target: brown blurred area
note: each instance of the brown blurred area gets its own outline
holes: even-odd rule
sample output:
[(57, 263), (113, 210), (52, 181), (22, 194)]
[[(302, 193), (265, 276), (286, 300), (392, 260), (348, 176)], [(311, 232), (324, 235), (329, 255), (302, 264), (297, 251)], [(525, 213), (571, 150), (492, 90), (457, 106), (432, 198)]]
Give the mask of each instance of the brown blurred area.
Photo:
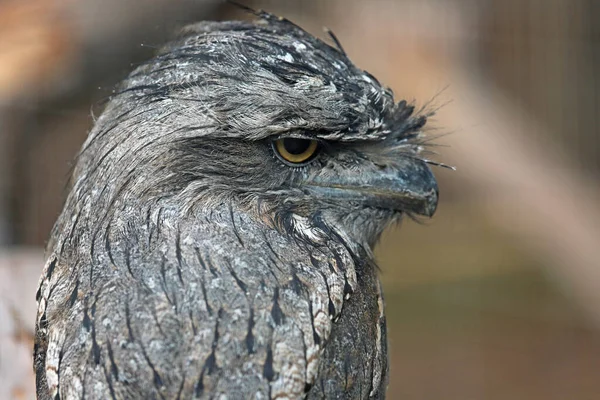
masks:
[[(333, 30), (354, 62), (394, 90), (397, 98), (439, 109), (428, 133), (436, 137), (437, 160), (456, 166), (458, 170), (435, 169), (442, 196), (436, 217), (420, 224), (409, 220), (385, 233), (377, 251), (385, 287), (392, 364), (388, 398), (406, 399), (598, 399), (600, 391), (600, 155), (600, 3), (594, 0), (357, 0), (299, 1), (271, 0), (244, 3), (282, 15), (324, 38), (323, 25)], [(33, 398), (30, 354), (36, 284), (43, 264), (42, 249), (64, 198), (71, 162), (114, 85), (136, 64), (147, 58), (182, 25), (200, 19), (248, 18), (240, 10), (219, 1), (161, 0), (124, 1), (62, 0), (0, 0), (0, 399)]]

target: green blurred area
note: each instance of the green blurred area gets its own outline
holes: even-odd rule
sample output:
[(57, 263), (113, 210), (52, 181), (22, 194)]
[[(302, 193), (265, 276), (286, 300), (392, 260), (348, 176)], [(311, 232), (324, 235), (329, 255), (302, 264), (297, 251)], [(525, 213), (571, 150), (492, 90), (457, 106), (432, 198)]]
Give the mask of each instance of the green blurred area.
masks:
[(466, 208), (449, 203), (443, 204), (435, 220), (420, 225), (409, 220), (386, 233), (377, 251), (385, 293), (392, 374), (388, 394), (392, 399), (534, 399), (597, 399), (600, 388), (598, 374), (600, 370), (600, 336), (586, 315), (539, 263), (523, 252), (511, 237), (500, 233), (481, 216), (475, 215)]
[(596, 399), (598, 394), (598, 373), (600, 366), (600, 342), (596, 331), (591, 328), (567, 300), (538, 273), (531, 272), (420, 285), (408, 288), (387, 290), (387, 312), (389, 325), (392, 371), (389, 391), (391, 398), (423, 399)]

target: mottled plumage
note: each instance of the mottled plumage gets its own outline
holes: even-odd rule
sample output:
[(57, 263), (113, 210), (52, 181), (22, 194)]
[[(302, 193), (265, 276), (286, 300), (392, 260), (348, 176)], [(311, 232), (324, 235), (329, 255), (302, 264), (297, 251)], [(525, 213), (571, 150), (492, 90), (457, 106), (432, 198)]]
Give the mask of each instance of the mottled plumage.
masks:
[[(128, 76), (95, 124), (77, 160), (70, 193), (52, 234), (47, 261), (39, 287), (34, 361), (39, 399), (71, 399), (280, 398), (384, 398), (388, 374), (385, 318), (382, 295), (371, 250), (385, 226), (405, 213), (432, 215), (437, 202), (437, 186), (420, 152), (425, 116), (413, 116), (413, 107), (402, 101), (395, 103), (391, 92), (369, 74), (355, 67), (343, 52), (320, 41), (288, 21), (260, 12), (258, 22), (203, 22), (185, 28), (179, 38)], [(289, 165), (274, 154), (273, 140), (285, 137), (319, 140), (319, 155), (304, 166)]]

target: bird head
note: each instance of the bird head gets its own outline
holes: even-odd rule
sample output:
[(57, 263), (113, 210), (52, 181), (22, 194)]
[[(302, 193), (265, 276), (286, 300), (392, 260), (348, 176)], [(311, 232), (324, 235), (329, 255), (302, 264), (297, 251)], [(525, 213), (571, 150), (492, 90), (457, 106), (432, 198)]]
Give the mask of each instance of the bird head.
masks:
[[(113, 97), (91, 133), (82, 154), (84, 165), (107, 182), (112, 197), (133, 197), (150, 201), (173, 201), (188, 208), (208, 208), (225, 203), (256, 210), (262, 219), (283, 220), (291, 215), (332, 227), (356, 242), (371, 245), (389, 223), (404, 214), (432, 216), (437, 206), (438, 192), (436, 181), (423, 156), (423, 127), (428, 115), (415, 115), (414, 107), (405, 101), (394, 102), (393, 94), (368, 73), (354, 66), (341, 47), (330, 46), (289, 21), (261, 12), (257, 22), (200, 23), (185, 28), (180, 37), (131, 74)], [(88, 174), (84, 182), (98, 182)]]

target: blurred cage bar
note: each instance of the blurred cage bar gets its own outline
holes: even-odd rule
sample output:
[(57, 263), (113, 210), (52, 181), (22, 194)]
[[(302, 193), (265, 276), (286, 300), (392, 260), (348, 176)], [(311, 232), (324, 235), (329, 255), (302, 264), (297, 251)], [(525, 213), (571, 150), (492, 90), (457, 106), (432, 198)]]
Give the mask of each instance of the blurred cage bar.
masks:
[[(378, 251), (386, 293), (392, 361), (389, 397), (412, 399), (595, 399), (600, 391), (600, 260), (600, 217), (598, 177), (600, 173), (600, 2), (593, 0), (337, 0), (271, 1), (244, 2), (282, 15), (324, 38), (323, 25), (333, 29), (351, 58), (395, 90), (396, 97), (442, 107), (431, 123), (433, 135), (450, 133), (438, 139), (439, 160), (458, 166), (456, 173), (438, 169), (442, 200), (434, 220), (420, 225), (408, 221), (384, 234)], [(35, 287), (43, 262), (42, 249), (65, 198), (71, 162), (112, 88), (134, 65), (146, 59), (181, 26), (200, 19), (250, 18), (240, 10), (221, 1), (113, 0), (3, 0), (0, 9), (0, 398), (33, 398), (30, 356)]]

